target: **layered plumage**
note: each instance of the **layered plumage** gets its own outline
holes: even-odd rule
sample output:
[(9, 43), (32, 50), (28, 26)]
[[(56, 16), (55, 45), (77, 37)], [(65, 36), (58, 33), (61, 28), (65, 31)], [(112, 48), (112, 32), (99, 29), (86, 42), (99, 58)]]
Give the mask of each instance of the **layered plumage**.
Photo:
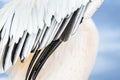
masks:
[[(1, 69), (7, 70), (11, 65), (16, 63), (20, 55), (21, 62), (22, 61), (24, 61), (29, 55), (31, 51), (34, 52), (37, 50), (43, 49), (44, 48), (50, 44), (51, 42), (60, 38), (67, 26), (68, 27), (72, 27), (71, 30), (71, 32), (67, 33), (67, 29), (65, 34), (72, 35), (76, 31), (78, 26), (84, 15), (84, 13), (86, 9), (87, 4), (91, 1), (89, 0), (3, 0), (5, 1), (2, 0), (3, 3), (0, 4), (2, 6), (0, 9), (0, 53)], [(74, 13), (77, 14), (77, 15), (73, 17)], [(71, 25), (73, 26), (68, 25), (71, 21)], [(73, 19), (72, 21), (70, 20)]]

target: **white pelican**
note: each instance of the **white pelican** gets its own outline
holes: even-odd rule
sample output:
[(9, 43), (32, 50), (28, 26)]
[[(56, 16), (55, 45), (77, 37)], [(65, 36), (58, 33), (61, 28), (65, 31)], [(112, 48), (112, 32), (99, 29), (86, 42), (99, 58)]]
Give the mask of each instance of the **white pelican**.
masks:
[[(4, 73), (5, 72), (9, 74), (11, 78), (11, 80), (35, 80), (36, 78), (39, 80), (77, 80), (82, 79), (80, 80), (85, 80), (88, 78), (88, 74), (90, 73), (95, 57), (95, 53), (97, 52), (98, 38), (97, 32), (94, 24), (90, 18), (92, 18), (91, 17), (102, 2), (102, 0), (0, 0), (0, 73)], [(25, 75), (29, 62), (31, 62), (28, 69), (27, 74), (25, 79)], [(90, 64), (88, 60), (87, 65), (85, 65), (86, 61), (85, 58), (86, 59), (90, 60)], [(34, 56), (32, 61), (30, 57), (34, 54)], [(90, 57), (90, 54), (88, 55), (89, 52), (94, 57)], [(66, 43), (60, 43), (64, 41), (68, 41)], [(86, 73), (86, 77), (84, 77), (84, 73)], [(24, 62), (21, 65), (20, 62)], [(80, 25), (81, 23), (80, 28), (79, 27), (79, 23)], [(70, 40), (68, 40), (69, 38), (71, 36)], [(53, 53), (54, 49), (56, 51)], [(29, 54), (32, 52), (33, 54)], [(58, 45), (61, 44), (60, 46)], [(37, 74), (40, 73), (39, 75)]]

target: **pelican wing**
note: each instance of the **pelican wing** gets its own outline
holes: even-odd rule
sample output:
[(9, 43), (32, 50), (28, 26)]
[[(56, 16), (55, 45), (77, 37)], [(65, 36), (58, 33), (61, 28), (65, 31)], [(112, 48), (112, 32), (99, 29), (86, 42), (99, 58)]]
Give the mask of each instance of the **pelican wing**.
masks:
[(87, 4), (91, 1), (89, 0), (0, 0), (1, 3), (0, 4), (2, 7), (0, 7), (0, 56), (2, 64), (3, 69), (6, 70), (11, 66), (11, 65), (16, 63), (19, 57), (20, 57), (20, 60), (23, 61), (29, 56), (30, 52), (34, 52), (37, 50), (39, 50), (46, 47), (47, 46), (53, 41), (58, 39), (63, 35), (62, 37), (64, 41), (68, 40), (69, 37), (76, 32), (77, 29), (79, 24), (83, 18), (86, 10)]

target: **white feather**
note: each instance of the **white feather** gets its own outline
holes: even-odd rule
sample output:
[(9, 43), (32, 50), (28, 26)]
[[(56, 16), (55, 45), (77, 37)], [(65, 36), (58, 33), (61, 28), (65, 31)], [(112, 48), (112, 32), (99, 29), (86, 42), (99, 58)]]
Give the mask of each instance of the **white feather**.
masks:
[[(10, 37), (10, 45), (9, 43), (10, 49), (9, 47), (8, 52), (5, 61), (5, 69), (6, 69), (10, 68), (8, 67), (12, 53), (14, 43), (19, 43), (17, 47), (16, 52), (14, 55), (14, 59), (13, 63), (15, 64), (20, 54), (26, 38), (27, 32), (29, 35), (29, 36), (26, 42), (23, 50), (22, 57), (26, 58), (28, 57), (31, 50), (34, 49), (36, 49), (35, 50), (44, 48), (48, 45), (54, 40), (55, 37), (55, 35), (57, 40), (59, 38), (65, 28), (65, 27), (67, 24), (64, 25), (63, 30), (56, 36), (56, 35), (58, 31), (59, 30), (63, 20), (67, 17), (74, 13), (77, 9), (81, 7), (81, 5), (85, 5), (91, 0), (7, 0), (7, 2), (1, 9), (0, 7), (0, 29), (1, 33), (0, 48), (0, 58), (2, 54), (4, 54), (6, 47), (6, 45)], [(38, 29), (41, 32), (38, 34)], [(6, 0), (1, 0), (5, 2), (6, 2)], [(19, 42), (20, 38), (22, 40)], [(75, 29), (73, 32), (75, 32), (76, 28)], [(68, 21), (67, 23), (70, 21), (68, 20), (66, 21)], [(54, 20), (53, 17), (53, 15), (54, 16)], [(79, 24), (77, 23), (76, 23), (77, 25)], [(37, 37), (37, 33), (38, 35)], [(52, 20), (53, 19), (53, 22)]]

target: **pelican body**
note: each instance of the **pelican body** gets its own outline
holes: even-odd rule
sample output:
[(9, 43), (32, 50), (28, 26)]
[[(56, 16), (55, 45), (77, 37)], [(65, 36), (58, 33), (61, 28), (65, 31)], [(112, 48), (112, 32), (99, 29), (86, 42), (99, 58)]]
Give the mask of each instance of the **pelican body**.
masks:
[(38, 74), (43, 67), (45, 63), (52, 54), (56, 49), (62, 42), (68, 41), (69, 38), (76, 33), (79, 28), (79, 24), (83, 23), (84, 18), (87, 13), (89, 6), (93, 1), (89, 0), (0, 0), (0, 73), (2, 73), (8, 71), (11, 67), (13, 65), (17, 64), (18, 60), (24, 64), (24, 63), (28, 58), (29, 60), (30, 53), (33, 53), (33, 57), (30, 62), (30, 64), (27, 71), (25, 80), (35, 80), (38, 75)]

